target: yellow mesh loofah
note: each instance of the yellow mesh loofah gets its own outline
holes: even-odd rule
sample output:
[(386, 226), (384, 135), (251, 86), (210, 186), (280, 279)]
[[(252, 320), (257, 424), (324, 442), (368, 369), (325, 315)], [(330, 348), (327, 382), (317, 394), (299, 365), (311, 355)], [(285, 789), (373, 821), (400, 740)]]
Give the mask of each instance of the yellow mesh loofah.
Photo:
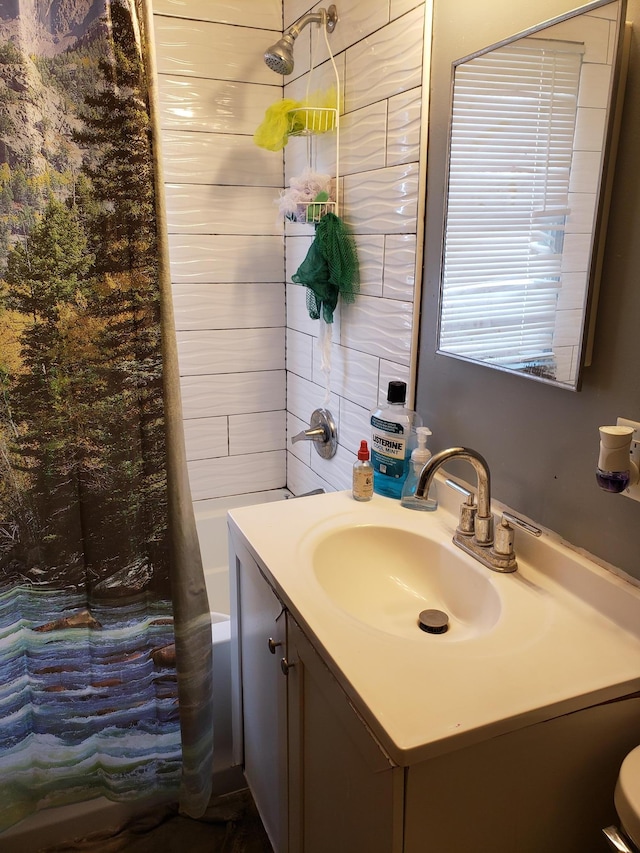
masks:
[(253, 138), (257, 146), (273, 151), (280, 151), (287, 143), (289, 134), (295, 129), (291, 124), (297, 125), (297, 120), (291, 111), (301, 106), (300, 102), (290, 99), (284, 99), (269, 106), (266, 111), (264, 120), (256, 130)]
[(303, 107), (313, 107), (329, 109), (337, 109), (337, 95), (335, 86), (333, 86), (324, 91), (316, 91), (310, 94), (305, 99), (302, 104)]

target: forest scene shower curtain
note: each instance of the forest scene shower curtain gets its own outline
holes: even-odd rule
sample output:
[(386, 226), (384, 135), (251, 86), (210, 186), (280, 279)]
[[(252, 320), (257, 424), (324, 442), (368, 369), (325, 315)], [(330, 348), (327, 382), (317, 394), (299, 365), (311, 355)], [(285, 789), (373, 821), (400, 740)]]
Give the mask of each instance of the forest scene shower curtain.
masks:
[[(208, 798), (211, 750), (210, 679), (211, 643), (199, 555), (191, 561), (189, 582), (180, 576), (168, 521), (172, 498), (167, 485), (166, 411), (163, 390), (162, 290), (156, 213), (154, 157), (142, 19), (132, 0), (4, 0), (0, 5), (0, 832), (37, 808), (105, 796), (117, 800), (178, 792), (181, 783), (201, 813)], [(180, 643), (199, 664), (200, 672), (181, 671)], [(194, 614), (188, 615), (180, 588), (196, 589)]]

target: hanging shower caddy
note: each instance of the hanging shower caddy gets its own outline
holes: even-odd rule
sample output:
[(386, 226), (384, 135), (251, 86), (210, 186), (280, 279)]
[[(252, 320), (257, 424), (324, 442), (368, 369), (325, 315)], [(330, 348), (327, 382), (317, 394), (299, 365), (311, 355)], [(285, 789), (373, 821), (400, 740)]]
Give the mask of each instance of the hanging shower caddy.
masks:
[[(337, 69), (327, 34), (333, 30), (337, 21), (337, 8), (332, 4), (327, 11), (320, 10), (323, 14), (322, 24), (325, 41), (335, 77), (336, 108), (302, 106), (289, 110), (289, 137), (305, 137), (307, 146), (307, 168), (315, 173), (317, 158), (317, 137), (329, 132), (335, 132), (335, 176), (331, 182), (331, 190), (327, 199), (318, 197), (308, 202), (298, 202), (297, 207), (296, 221), (300, 223), (313, 224), (318, 223), (326, 213), (339, 214), (340, 179), (339, 172), (339, 129), (340, 83)], [(311, 88), (311, 84), (315, 67), (313, 63), (313, 40), (312, 38), (309, 76), (307, 86), (307, 99)]]

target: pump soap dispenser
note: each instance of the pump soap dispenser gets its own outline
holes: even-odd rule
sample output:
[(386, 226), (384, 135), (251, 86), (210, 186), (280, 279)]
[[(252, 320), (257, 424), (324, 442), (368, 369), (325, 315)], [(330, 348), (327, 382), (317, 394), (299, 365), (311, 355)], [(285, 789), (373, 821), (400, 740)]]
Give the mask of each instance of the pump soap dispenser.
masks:
[(438, 506), (437, 500), (430, 496), (425, 499), (416, 498), (415, 494), (422, 468), (431, 457), (431, 452), (426, 446), (428, 438), (432, 433), (427, 427), (416, 427), (418, 446), (412, 451), (408, 474), (403, 487), (401, 498), (401, 505), (407, 508), (422, 511), (435, 511)]

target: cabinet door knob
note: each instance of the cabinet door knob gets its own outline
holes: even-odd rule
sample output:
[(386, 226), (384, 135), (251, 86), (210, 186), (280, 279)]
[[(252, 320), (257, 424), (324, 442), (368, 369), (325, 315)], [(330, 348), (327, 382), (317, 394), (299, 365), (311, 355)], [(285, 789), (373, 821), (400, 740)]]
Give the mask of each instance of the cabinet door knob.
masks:
[(278, 642), (274, 640), (271, 636), (268, 640), (268, 646), (270, 653), (275, 655), (277, 647), (281, 646), (283, 644), (280, 642)]
[(289, 674), (289, 670), (293, 668), (296, 665), (288, 662), (286, 658), (281, 658), (281, 668), (284, 675), (286, 676)]

